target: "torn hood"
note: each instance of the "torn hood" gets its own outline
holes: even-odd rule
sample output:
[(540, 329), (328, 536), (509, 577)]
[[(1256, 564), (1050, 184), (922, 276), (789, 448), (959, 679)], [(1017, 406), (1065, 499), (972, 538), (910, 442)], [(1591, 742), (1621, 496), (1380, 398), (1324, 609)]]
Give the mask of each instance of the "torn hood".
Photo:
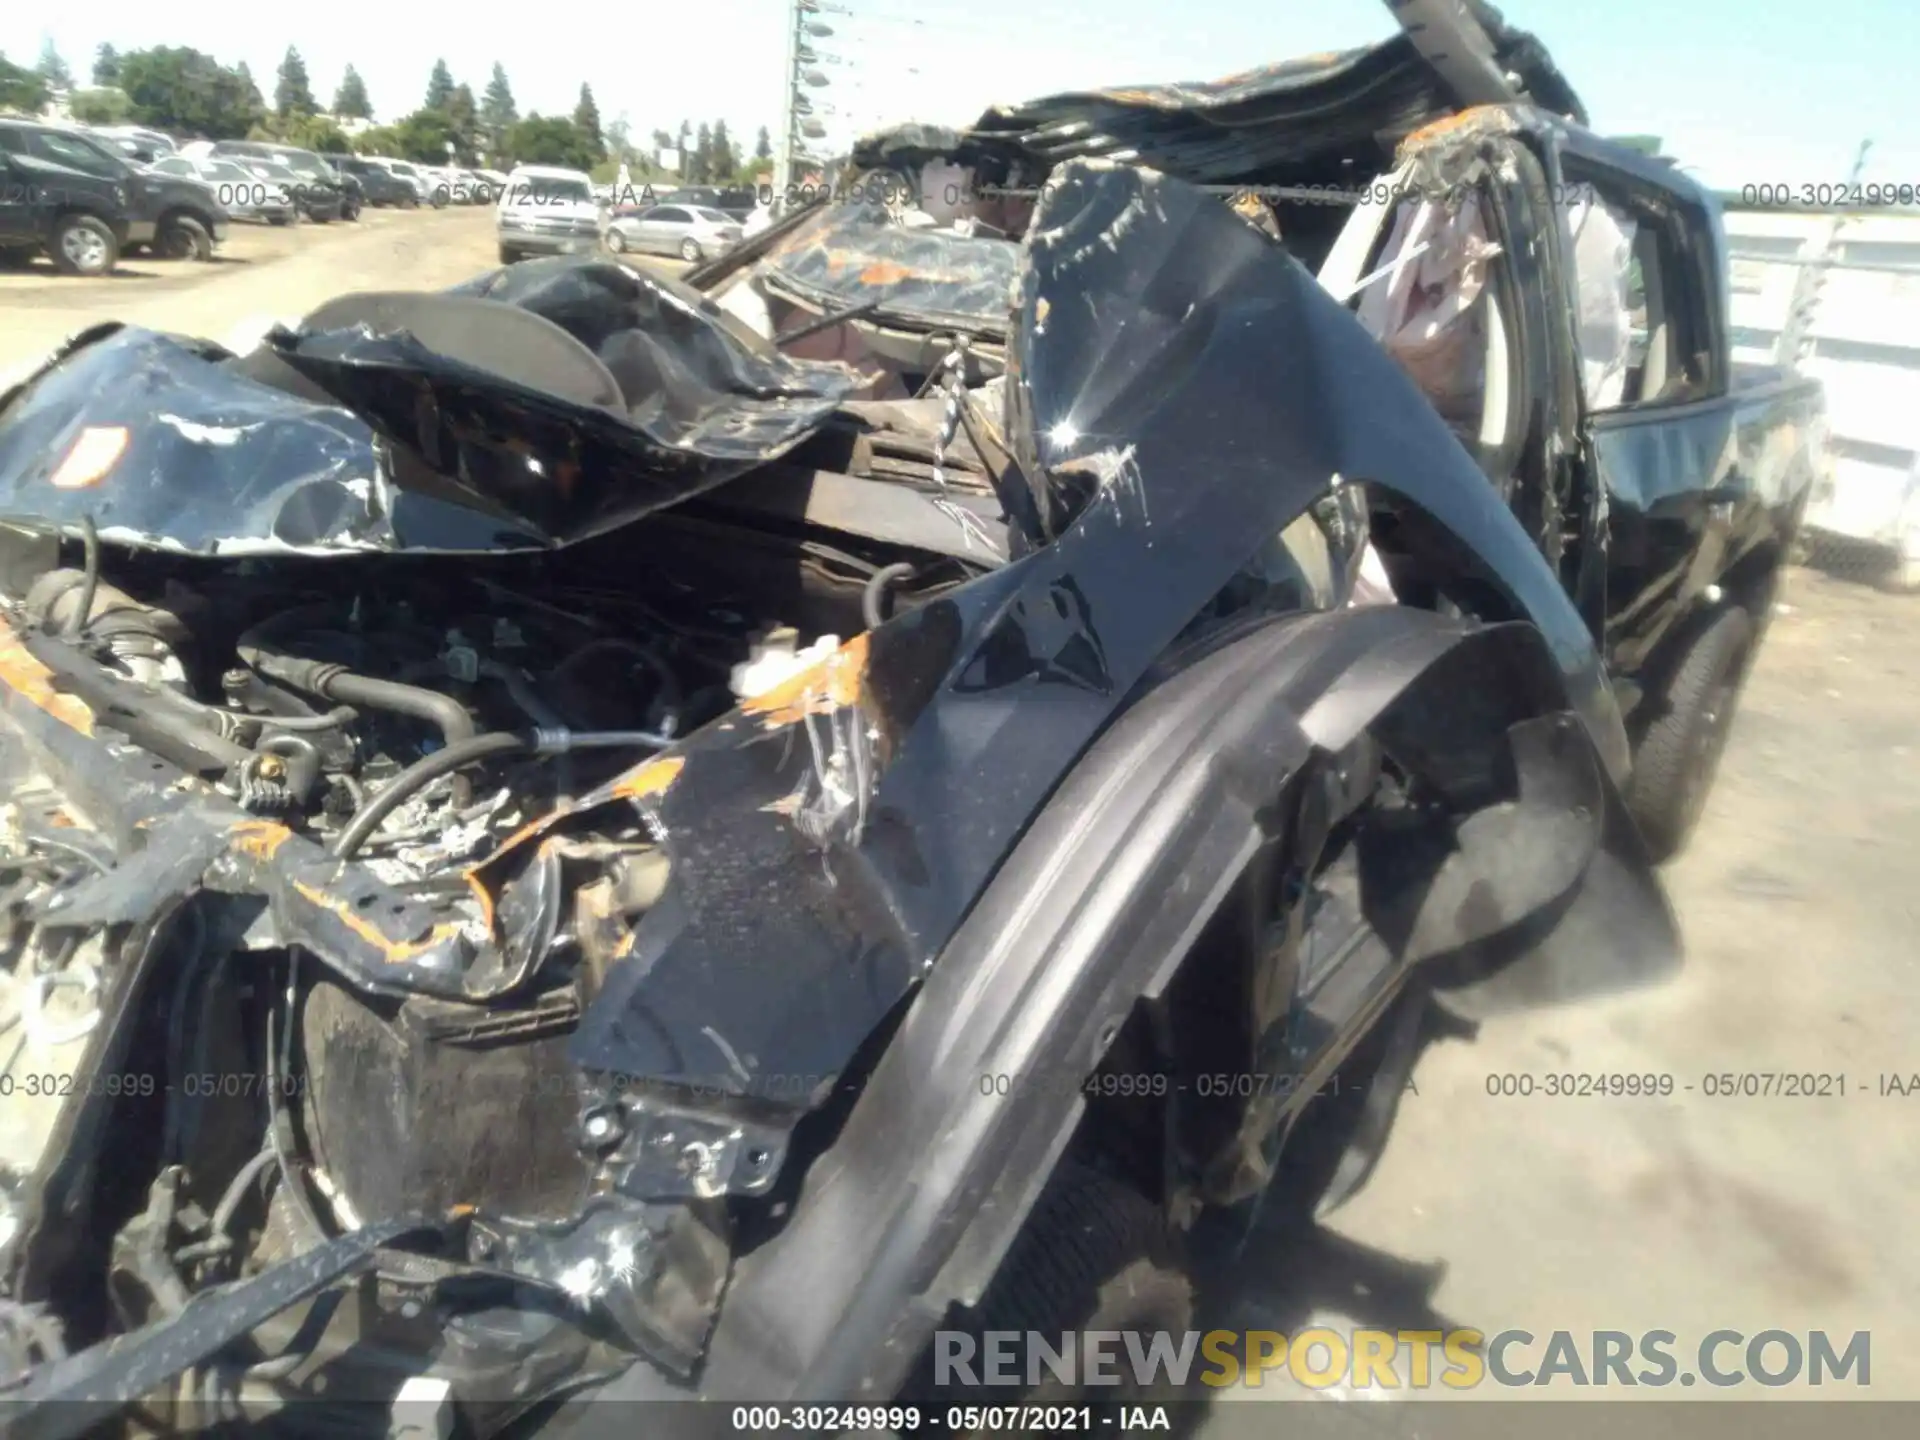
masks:
[(562, 545), (620, 526), (779, 457), (818, 428), (859, 382), (845, 366), (787, 359), (679, 283), (599, 260), (559, 258), (492, 272), (446, 293), (344, 295), (245, 357), (206, 342), (111, 324), (80, 333), (34, 374), (0, 398), (0, 515), (41, 520), (73, 532), (90, 516), (102, 537), (125, 544), (207, 554), (482, 551)]

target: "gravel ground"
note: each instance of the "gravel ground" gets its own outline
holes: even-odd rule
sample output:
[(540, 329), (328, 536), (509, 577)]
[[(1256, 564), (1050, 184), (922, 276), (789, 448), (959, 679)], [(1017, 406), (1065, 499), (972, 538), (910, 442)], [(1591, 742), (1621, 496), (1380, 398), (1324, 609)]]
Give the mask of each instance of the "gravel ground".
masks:
[[(1920, 602), (1803, 569), (1792, 574), (1747, 692), (1706, 824), (1668, 878), (1689, 946), (1684, 973), (1661, 988), (1579, 1008), (1506, 1018), (1426, 1051), (1375, 1181), (1313, 1234), (1263, 1234), (1218, 1309), (1227, 1323), (1289, 1331), (1312, 1319), (1411, 1328), (1672, 1331), (1683, 1354), (1712, 1329), (1873, 1332), (1872, 1396), (1920, 1399), (1920, 1360), (1900, 1342), (1919, 1337), (1920, 1250), (1910, 1242), (1920, 1210), (1920, 1097), (1885, 1094), (1886, 1078), (1920, 1072), (1920, 911), (1913, 858), (1920, 840)], [(274, 230), (239, 226), (215, 265), (129, 261), (122, 276), (90, 282), (57, 277), (46, 267), (0, 274), (0, 372), (31, 360), (83, 325), (109, 317), (219, 338), (300, 315), (343, 289), (442, 287), (494, 264), (490, 210), (369, 212), (359, 224)], [(1668, 1098), (1495, 1098), (1490, 1075), (1670, 1074)], [(1709, 1097), (1709, 1075), (1840, 1076), (1845, 1095)], [(1413, 1434), (1421, 1427), (1372, 1405), (1368, 1425)], [(1244, 1406), (1217, 1411), (1219, 1433), (1246, 1428)], [(1689, 1391), (1687, 1398), (1755, 1396), (1751, 1388)]]

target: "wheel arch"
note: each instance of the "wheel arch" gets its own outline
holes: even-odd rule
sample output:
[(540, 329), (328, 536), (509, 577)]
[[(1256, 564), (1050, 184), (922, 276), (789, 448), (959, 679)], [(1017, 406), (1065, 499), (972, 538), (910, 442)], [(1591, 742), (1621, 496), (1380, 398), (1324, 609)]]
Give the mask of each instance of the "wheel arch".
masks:
[[(1662, 975), (1679, 957), (1674, 922), (1591, 736), (1572, 714), (1546, 642), (1531, 625), (1477, 626), (1416, 610), (1383, 608), (1274, 620), (1160, 678), (1096, 742), (1032, 825), (929, 974), (832, 1147), (815, 1162), (782, 1233), (739, 1261), (709, 1354), (702, 1391), (718, 1398), (872, 1399), (890, 1397), (950, 1304), (978, 1299), (1071, 1136), (1083, 1107), (1071, 1077), (1091, 1073), (1140, 998), (1159, 995), (1281, 814), (1273, 802), (1314, 762), (1373, 727), (1438, 770), (1470, 749), (1509, 752), (1534, 805), (1489, 803), (1455, 818), (1497, 817), (1463, 840), (1460, 863), (1442, 867), (1395, 937), (1409, 961), (1428, 960), (1467, 1010), (1555, 998)], [(1503, 888), (1498, 871), (1529, 845), (1558, 857)], [(1066, 1080), (986, 1094), (979, 1077), (1005, 1073)], [(1527, 883), (1555, 891), (1530, 897), (1551, 923), (1512, 913)], [(1587, 812), (1547, 837), (1529, 819)], [(1472, 786), (1457, 774), (1440, 782), (1465, 806)], [(1523, 938), (1525, 965), (1495, 952)]]

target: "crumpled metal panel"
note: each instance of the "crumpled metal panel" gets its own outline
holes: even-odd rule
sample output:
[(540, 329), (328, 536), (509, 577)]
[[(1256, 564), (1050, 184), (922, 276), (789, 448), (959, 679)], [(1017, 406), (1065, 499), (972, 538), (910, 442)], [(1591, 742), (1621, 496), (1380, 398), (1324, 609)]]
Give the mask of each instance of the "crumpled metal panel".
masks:
[[(432, 522), (443, 508), (426, 501), (430, 514), (399, 505), (366, 426), (345, 409), (315, 404), (258, 383), (218, 364), (219, 350), (133, 327), (101, 327), (80, 335), (6, 410), (0, 428), (0, 513), (38, 518), (72, 532), (90, 515), (105, 540), (209, 554), (243, 554), (294, 550), (381, 551), (445, 541)], [(511, 540), (491, 524), (456, 548), (494, 548)]]
[[(975, 333), (1003, 335), (1020, 251), (1016, 242), (989, 236), (963, 236), (950, 231), (914, 229), (894, 224), (878, 199), (863, 198), (822, 210), (816, 220), (801, 226), (758, 266), (755, 273), (778, 288), (829, 312), (873, 304), (873, 318), (903, 317), (920, 329), (930, 324), (951, 324)], [(940, 357), (930, 350), (929, 366)]]
[(88, 515), (108, 542), (208, 554), (404, 551), (483, 552), (571, 543), (708, 490), (786, 452), (821, 426), (859, 379), (842, 365), (790, 360), (734, 330), (699, 296), (606, 262), (563, 260), (492, 273), (449, 293), (504, 301), (554, 321), (595, 354), (619, 384), (626, 408), (592, 407), (546, 393), (430, 348), (410, 333), (355, 326), (318, 333), (275, 332), (272, 353), (339, 403), (333, 406), (253, 378), (219, 347), (128, 326), (86, 331), (14, 392), (0, 417), (0, 514), (35, 517), (75, 533)]
[(268, 337), (285, 363), (342, 399), (379, 431), (423, 459), (427, 469), (485, 507), (527, 523), (554, 544), (582, 540), (698, 494), (784, 453), (818, 428), (860, 381), (852, 371), (837, 364), (795, 360), (753, 345), (693, 292), (617, 263), (561, 258), (495, 271), (446, 293), (516, 305), (559, 325), (601, 359), (620, 387), (626, 414), (542, 393), (460, 358), (431, 350), (410, 332), (378, 333), (363, 327)]
[[(1071, 158), (1108, 157), (1143, 164), (1198, 183), (1253, 183), (1321, 159), (1361, 153), (1458, 110), (1458, 100), (1403, 33), (1376, 45), (1260, 66), (1219, 80), (1072, 92), (989, 109), (963, 138), (974, 146), (1006, 148), (1058, 164)], [(1518, 74), (1533, 102), (1585, 124), (1585, 109), (1536, 38), (1507, 26), (1490, 6), (1472, 6), (1488, 31), (1501, 69)]]

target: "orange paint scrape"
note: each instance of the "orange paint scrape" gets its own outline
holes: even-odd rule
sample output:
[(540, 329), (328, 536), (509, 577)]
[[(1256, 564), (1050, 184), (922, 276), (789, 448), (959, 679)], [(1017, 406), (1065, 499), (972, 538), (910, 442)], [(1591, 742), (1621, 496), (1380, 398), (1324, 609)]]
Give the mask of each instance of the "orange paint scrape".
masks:
[(308, 901), (334, 914), (344, 926), (360, 938), (380, 950), (386, 963), (403, 964), (457, 937), (463, 929), (462, 923), (454, 922), (436, 926), (428, 936), (419, 941), (399, 943), (392, 941), (375, 926), (354, 912), (351, 902), (301, 882), (294, 882), (294, 889)]
[(60, 692), (53, 686), (53, 673), (26, 649), (10, 624), (0, 622), (0, 682), (48, 714), (82, 734), (92, 735), (94, 726), (93, 712), (78, 698)]
[(233, 850), (252, 859), (263, 862), (271, 859), (280, 847), (293, 837), (293, 832), (283, 825), (263, 820), (249, 820), (236, 823), (230, 831)]

